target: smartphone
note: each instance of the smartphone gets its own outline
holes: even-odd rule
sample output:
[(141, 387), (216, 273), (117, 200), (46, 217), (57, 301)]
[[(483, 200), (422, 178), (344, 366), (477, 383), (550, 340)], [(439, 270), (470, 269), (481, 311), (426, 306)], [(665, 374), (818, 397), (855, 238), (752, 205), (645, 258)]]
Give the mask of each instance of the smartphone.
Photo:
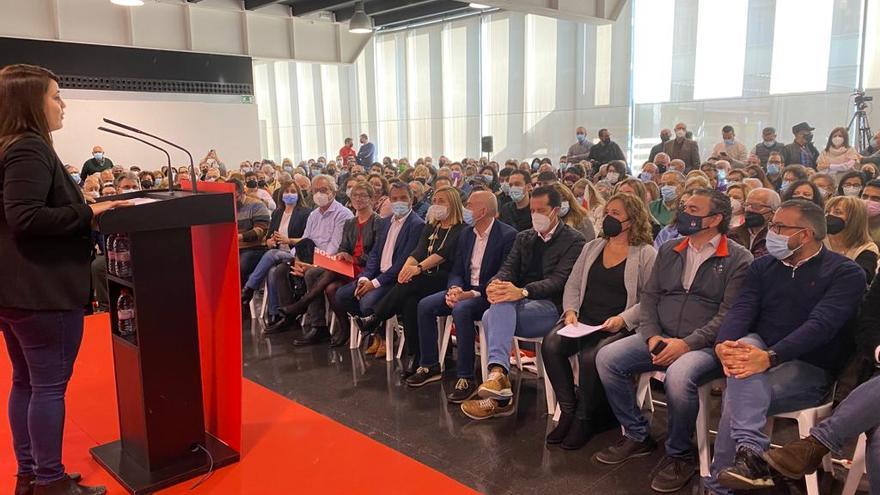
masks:
[(654, 348), (649, 352), (654, 355), (659, 355), (667, 346), (666, 342), (661, 340), (658, 344), (654, 346)]

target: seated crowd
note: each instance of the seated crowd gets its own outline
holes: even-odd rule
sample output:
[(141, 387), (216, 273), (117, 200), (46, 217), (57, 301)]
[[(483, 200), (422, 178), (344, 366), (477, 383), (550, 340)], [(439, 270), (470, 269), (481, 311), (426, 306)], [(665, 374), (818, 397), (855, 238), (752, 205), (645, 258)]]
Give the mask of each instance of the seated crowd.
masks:
[[(358, 152), (349, 138), (335, 160), (243, 162), (237, 170), (228, 169), (213, 150), (199, 164), (198, 180), (234, 183), (237, 210), (243, 308), (265, 287), (266, 308), (265, 335), (302, 328), (293, 345), (347, 345), (352, 324), (368, 343), (365, 353), (383, 359), (392, 349), (383, 324), (395, 316), (405, 338), (401, 378), (408, 387), (422, 387), (442, 380), (437, 317), (451, 317), (456, 335), (456, 382), (447, 399), (474, 421), (513, 414), (515, 399), (509, 378), (514, 338), (542, 339), (541, 357), (560, 409), (560, 419), (545, 441), (569, 450), (583, 448), (597, 433), (622, 426), (620, 442), (595, 454), (594, 461), (614, 466), (658, 449), (640, 405), (636, 383), (641, 374), (663, 372), (668, 424), (664, 460), (651, 477), (652, 490), (675, 493), (699, 472), (694, 440), (701, 387), (724, 380), (723, 407), (709, 476), (702, 481), (703, 490), (717, 494), (763, 487), (814, 472), (827, 452), (841, 457), (844, 444), (867, 432), (869, 479), (880, 489), (880, 386), (880, 282), (874, 283), (880, 244), (880, 133), (861, 155), (850, 145), (846, 128), (834, 128), (821, 151), (813, 145), (812, 126), (795, 124), (791, 144), (778, 143), (773, 127), (763, 130), (763, 141), (749, 150), (727, 125), (705, 162), (683, 122), (661, 132), (661, 139), (635, 177), (607, 129), (599, 130), (599, 142), (590, 146), (583, 126), (576, 130), (577, 142), (555, 163), (549, 158), (499, 163), (485, 159), (375, 159), (375, 147), (364, 134)], [(115, 166), (98, 146), (81, 172), (68, 168), (88, 200), (191, 178), (187, 168), (151, 172)], [(765, 427), (768, 416), (816, 406), (840, 396), (844, 380), (857, 386), (809, 436), (773, 451)], [(107, 308), (106, 261), (99, 254), (92, 267), (97, 306)], [(353, 264), (353, 278), (317, 265), (316, 254)], [(475, 349), (481, 330), (485, 336), (486, 376), (476, 376)], [(584, 325), (600, 328), (575, 339), (565, 334)], [(339, 326), (331, 332), (331, 314)]]

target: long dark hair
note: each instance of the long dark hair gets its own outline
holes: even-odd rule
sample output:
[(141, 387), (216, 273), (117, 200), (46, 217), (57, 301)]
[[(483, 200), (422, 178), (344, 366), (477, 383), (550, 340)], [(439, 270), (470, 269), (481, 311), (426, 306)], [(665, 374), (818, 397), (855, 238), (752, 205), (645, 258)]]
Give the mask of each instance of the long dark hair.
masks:
[(49, 146), (53, 145), (47, 118), (44, 111), (44, 100), (50, 85), (50, 80), (59, 81), (58, 77), (47, 69), (38, 66), (23, 64), (15, 64), (0, 68), (0, 158), (2, 158), (8, 148), (27, 134), (33, 133), (40, 135)]

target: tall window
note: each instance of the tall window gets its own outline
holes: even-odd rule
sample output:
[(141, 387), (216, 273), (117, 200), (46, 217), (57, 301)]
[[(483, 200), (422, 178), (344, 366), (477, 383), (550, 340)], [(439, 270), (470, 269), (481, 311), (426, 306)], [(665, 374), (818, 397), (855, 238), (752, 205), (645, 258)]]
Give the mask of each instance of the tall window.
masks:
[(316, 97), (314, 84), (316, 64), (302, 63), (297, 63), (296, 67), (299, 111), (302, 155), (308, 157), (316, 157), (323, 152), (324, 143), (319, 142)]
[(444, 154), (456, 161), (467, 153), (467, 125), (468, 77), (475, 77), (467, 72), (468, 45), (467, 40), (467, 24), (454, 23), (446, 26), (441, 34), (442, 46), (442, 72), (444, 81), (443, 100)]
[(524, 128), (527, 134), (541, 136), (536, 142), (536, 146), (526, 152), (543, 154), (548, 152), (546, 144), (551, 140), (542, 121), (556, 109), (556, 71), (552, 69), (557, 63), (557, 19), (533, 15), (527, 15), (526, 20), (526, 52), (525, 105)]
[(880, 88), (880, 0), (864, 0), (868, 1), (867, 30), (864, 34), (865, 38), (865, 51), (864, 58), (865, 62), (863, 86), (867, 88)]
[(430, 51), (429, 34), (427, 30), (414, 30), (409, 32), (406, 38), (407, 71), (408, 139), (409, 148), (408, 153), (411, 157), (413, 162), (418, 157), (431, 154), (432, 136), (431, 75), (431, 69), (430, 64), (425, 62), (430, 60)]
[(610, 105), (611, 85), (612, 25), (610, 24), (596, 26), (596, 43), (595, 58), (596, 76), (594, 101), (596, 106)]
[(694, 99), (703, 99), (737, 97), (742, 96), (743, 80), (746, 44), (746, 30), (748, 15), (748, 0), (726, 0), (722, 2), (715, 0), (699, 0), (695, 70), (694, 77)]
[(776, 7), (770, 89), (771, 94), (818, 91), (826, 91), (834, 4), (833, 0), (776, 0)]
[(401, 156), (399, 134), (399, 108), (402, 95), (398, 94), (397, 39), (396, 34), (380, 35), (376, 41), (376, 69), (377, 91), (376, 99), (377, 103), (376, 111), (378, 122), (378, 146), (382, 155)]
[(299, 131), (295, 127), (294, 111), (295, 107), (292, 101), (293, 92), (290, 77), (290, 62), (274, 62), (275, 82), (275, 90), (276, 100), (275, 107), (277, 112), (278, 130), (279, 141), (278, 145), (282, 158), (287, 157), (293, 157), (295, 153), (295, 133)]
[(494, 149), (499, 150), (507, 147), (508, 122), (509, 116), (508, 89), (510, 48), (509, 43), (509, 17), (505, 14), (489, 15), (484, 21), (481, 27), (482, 56), (481, 65), (484, 69), (482, 75), (482, 128), (484, 134), (494, 136)]
[(674, 16), (675, 0), (634, 0), (633, 39), (633, 103), (645, 103), (664, 102), (670, 100), (672, 68), (672, 49), (675, 20)]
[(327, 159), (333, 160), (338, 149), (342, 146), (348, 126), (349, 116), (343, 114), (340, 75), (342, 67), (334, 65), (321, 65), (321, 79), (324, 119), (325, 139), (326, 143), (322, 152), (328, 154)]

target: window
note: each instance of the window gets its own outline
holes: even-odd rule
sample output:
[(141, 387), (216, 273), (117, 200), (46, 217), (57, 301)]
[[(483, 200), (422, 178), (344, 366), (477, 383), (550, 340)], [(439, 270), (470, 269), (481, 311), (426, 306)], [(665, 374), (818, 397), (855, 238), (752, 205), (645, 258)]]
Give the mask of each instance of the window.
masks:
[(443, 93), (443, 115), (444, 137), (443, 153), (451, 159), (456, 161), (467, 153), (467, 120), (468, 84), (467, 59), (468, 55), (467, 30), (467, 25), (459, 23), (453, 23), (445, 27), (441, 34), (442, 46), (442, 72), (444, 80)]
[(481, 27), (482, 56), (481, 67), (483, 67), (482, 78), (482, 127), (484, 135), (492, 135), (494, 139), (493, 146), (496, 152), (507, 148), (508, 121), (509, 117), (508, 91), (510, 43), (510, 22), (507, 14), (494, 14), (486, 17)]
[(866, 88), (880, 88), (880, 0), (864, 0), (869, 1), (867, 17), (867, 32), (863, 35), (866, 37), (865, 42), (865, 51), (864, 58), (865, 62), (863, 86)]
[(717, 98), (738, 97), (742, 96), (746, 41), (746, 28), (748, 17), (748, 0), (726, 0), (722, 3), (715, 0), (699, 0), (695, 71), (694, 76), (694, 100)]
[(670, 100), (672, 68), (672, 51), (674, 27), (674, 0), (635, 0), (633, 26), (633, 103), (647, 103), (664, 102)]
[(611, 93), (611, 63), (612, 41), (612, 24), (596, 25), (596, 39), (595, 60), (596, 74), (594, 103), (596, 106), (609, 105)]
[(770, 89), (770, 94), (781, 94), (798, 92), (825, 91), (827, 85), (831, 35), (834, 5), (832, 0), (777, 0), (776, 4)]
[(314, 75), (317, 64), (296, 63), (297, 89), (300, 123), (301, 147), (301, 156), (306, 157), (317, 157), (321, 152), (324, 143), (319, 143), (318, 134), (317, 111), (316, 98), (314, 88)]
[(408, 141), (409, 146), (408, 153), (411, 158), (411, 164), (418, 157), (431, 154), (431, 138), (433, 119), (431, 103), (431, 66), (425, 62), (430, 60), (430, 36), (426, 30), (414, 30), (409, 32), (406, 38), (407, 69)]
[[(555, 67), (557, 63), (557, 19), (528, 14), (526, 18), (526, 50), (525, 105), (524, 128), (526, 133), (530, 135), (543, 133), (542, 121), (556, 109), (556, 72)], [(546, 145), (550, 140), (541, 138), (534, 141), (536, 146), (526, 152), (530, 154), (539, 154), (543, 155), (548, 153)]]
[(387, 34), (379, 37), (376, 42), (376, 78), (377, 84), (376, 111), (378, 123), (378, 133), (377, 146), (381, 155), (401, 156), (399, 133), (399, 109), (401, 96), (398, 92), (397, 39), (396, 34)]

